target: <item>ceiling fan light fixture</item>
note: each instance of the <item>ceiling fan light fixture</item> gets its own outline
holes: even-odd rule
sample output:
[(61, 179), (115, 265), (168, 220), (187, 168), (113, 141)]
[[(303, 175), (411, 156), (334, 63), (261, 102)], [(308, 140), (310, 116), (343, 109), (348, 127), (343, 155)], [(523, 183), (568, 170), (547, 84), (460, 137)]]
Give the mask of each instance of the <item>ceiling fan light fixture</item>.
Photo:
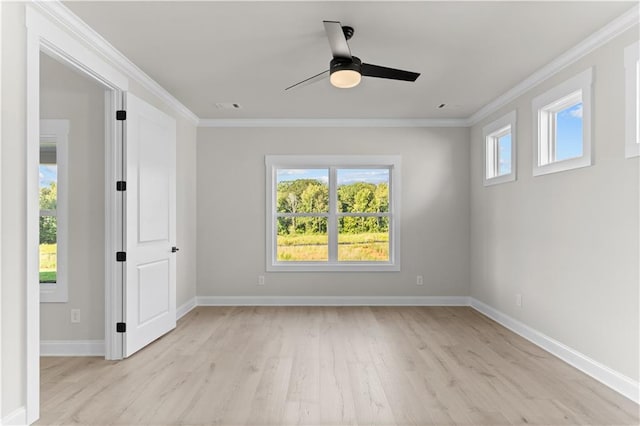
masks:
[(331, 74), (330, 79), (331, 84), (335, 87), (340, 88), (352, 88), (358, 85), (361, 81), (361, 74), (354, 70), (338, 70)]
[(361, 73), (361, 63), (360, 59), (356, 57), (352, 57), (351, 59), (341, 58), (334, 58), (330, 63), (330, 81), (333, 86), (339, 88), (352, 88), (358, 85), (361, 81), (362, 76)]

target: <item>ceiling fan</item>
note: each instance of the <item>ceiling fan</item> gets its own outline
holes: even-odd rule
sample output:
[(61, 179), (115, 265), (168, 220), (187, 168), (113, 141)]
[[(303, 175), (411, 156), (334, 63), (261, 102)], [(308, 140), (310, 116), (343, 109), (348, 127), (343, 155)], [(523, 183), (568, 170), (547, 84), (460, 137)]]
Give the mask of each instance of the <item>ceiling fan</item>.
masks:
[(314, 83), (323, 79), (329, 77), (332, 85), (339, 88), (351, 88), (357, 86), (360, 82), (362, 76), (414, 82), (421, 75), (417, 73), (391, 68), (363, 63), (358, 57), (352, 56), (347, 41), (354, 35), (354, 29), (349, 26), (342, 26), (340, 22), (336, 21), (323, 21), (325, 29), (329, 42), (333, 57), (330, 63), (329, 69), (311, 77), (290, 86), (284, 90), (288, 90)]

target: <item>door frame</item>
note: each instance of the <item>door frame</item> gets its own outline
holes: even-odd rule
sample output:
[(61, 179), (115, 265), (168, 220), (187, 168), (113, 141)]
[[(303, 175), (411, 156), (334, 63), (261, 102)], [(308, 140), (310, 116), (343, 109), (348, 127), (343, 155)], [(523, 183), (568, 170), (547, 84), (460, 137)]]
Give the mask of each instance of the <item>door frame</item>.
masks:
[(38, 176), (40, 132), (39, 126), (40, 116), (40, 52), (43, 52), (91, 77), (106, 87), (105, 106), (105, 304), (105, 359), (122, 359), (122, 334), (116, 333), (114, 323), (122, 317), (122, 266), (115, 261), (116, 248), (121, 242), (123, 231), (122, 204), (113, 184), (122, 173), (122, 160), (123, 123), (115, 121), (115, 110), (123, 108), (123, 93), (128, 90), (129, 81), (125, 75), (113, 67), (79, 40), (38, 10), (37, 3), (25, 6), (25, 18), (27, 31), (26, 50), (26, 93), (27, 97), (26, 112), (27, 131), (26, 144), (26, 357), (26, 383), (25, 396), (27, 425), (39, 419), (40, 391), (40, 298), (38, 264), (39, 228), (38, 224), (39, 208), (39, 181)]

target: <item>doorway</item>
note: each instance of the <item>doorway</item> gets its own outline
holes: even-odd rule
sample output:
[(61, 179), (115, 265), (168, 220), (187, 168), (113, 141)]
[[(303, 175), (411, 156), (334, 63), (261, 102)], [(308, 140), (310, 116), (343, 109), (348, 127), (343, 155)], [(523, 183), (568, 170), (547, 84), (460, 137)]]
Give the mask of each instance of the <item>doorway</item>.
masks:
[(70, 67), (41, 52), (40, 57), (40, 94), (39, 209), (40, 348), (42, 356), (104, 356), (105, 324), (104, 318), (105, 260), (105, 95), (109, 95), (109, 89), (84, 73)]

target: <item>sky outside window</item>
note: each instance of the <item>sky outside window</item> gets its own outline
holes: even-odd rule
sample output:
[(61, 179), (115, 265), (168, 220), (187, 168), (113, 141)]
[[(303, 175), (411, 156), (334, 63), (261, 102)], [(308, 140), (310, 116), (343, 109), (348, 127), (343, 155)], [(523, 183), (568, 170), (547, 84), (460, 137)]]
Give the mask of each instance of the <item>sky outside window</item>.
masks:
[(359, 182), (376, 184), (389, 182), (389, 169), (383, 168), (385, 169), (337, 169), (337, 180), (338, 186), (351, 184), (354, 183)]
[(57, 182), (57, 164), (40, 164), (39, 169), (39, 176), (40, 188), (49, 187), (51, 183)]
[(580, 157), (583, 155), (583, 123), (582, 114), (584, 105), (580, 102), (556, 113), (556, 161), (560, 161), (573, 158)]
[(511, 144), (511, 132), (498, 139), (498, 157), (499, 161), (498, 170), (498, 176), (500, 176), (511, 173), (512, 168), (511, 163), (511, 153), (512, 149)]
[(277, 182), (293, 181), (303, 179), (308, 179), (317, 180), (324, 183), (328, 183), (328, 171), (325, 167), (325, 169), (277, 169)]

